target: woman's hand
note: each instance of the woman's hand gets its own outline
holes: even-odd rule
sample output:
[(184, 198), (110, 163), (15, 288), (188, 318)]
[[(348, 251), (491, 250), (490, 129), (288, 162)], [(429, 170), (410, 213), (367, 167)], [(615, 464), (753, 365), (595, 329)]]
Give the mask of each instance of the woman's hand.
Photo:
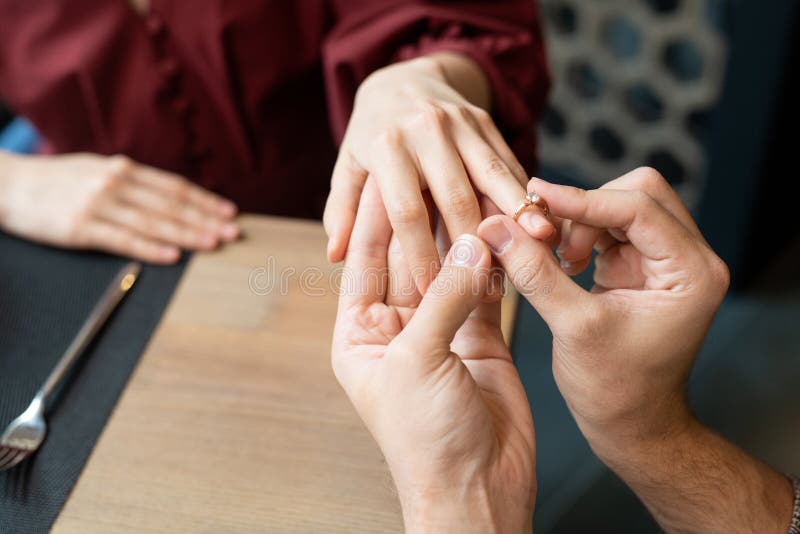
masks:
[(467, 235), (456, 239), (445, 263), (417, 308), (403, 307), (396, 295), (386, 293), (391, 284), (386, 260), (392, 232), (375, 180), (369, 179), (364, 188), (342, 278), (342, 291), (333, 342), (332, 358), (335, 374), (383, 452), (396, 483), (408, 531), (465, 532), (530, 531), (535, 493), (535, 448), (533, 424), (526, 396), (499, 329), (499, 302), (481, 303), (487, 289), (491, 260), (489, 251), (479, 239)]
[[(482, 218), (476, 191), (485, 195), (504, 213), (511, 215), (525, 196), (526, 174), (483, 107), (489, 107), (487, 82), (480, 68), (468, 58), (455, 54), (439, 54), (393, 65), (375, 72), (361, 84), (332, 178), (332, 188), (323, 220), (329, 237), (328, 254), (330, 261), (341, 261), (344, 257), (359, 204), (361, 190), (368, 174), (376, 180), (388, 212), (389, 217), (414, 279), (422, 293), (439, 270), (439, 262), (422, 190), (429, 190), (452, 238), (465, 233), (474, 233)], [(529, 209), (518, 221), (534, 237), (545, 239), (554, 233), (553, 225), (536, 209)]]
[(239, 230), (233, 219), (237, 211), (234, 204), (205, 190), (174, 174), (137, 164), (122, 156), (107, 157), (85, 154), (45, 157), (26, 157), (0, 153), (0, 229), (39, 242), (69, 248), (96, 249), (155, 263), (174, 263), (180, 258), (180, 248), (195, 250), (209, 250), (238, 237)]

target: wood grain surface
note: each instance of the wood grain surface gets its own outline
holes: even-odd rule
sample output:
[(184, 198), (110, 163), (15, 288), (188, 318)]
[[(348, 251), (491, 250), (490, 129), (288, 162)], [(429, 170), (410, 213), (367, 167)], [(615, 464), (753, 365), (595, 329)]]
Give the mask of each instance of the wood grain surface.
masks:
[[(195, 255), (53, 530), (58, 533), (119, 532), (401, 532), (402, 518), (390, 476), (380, 453), (333, 376), (330, 365), (330, 342), (336, 311), (336, 296), (328, 284), (334, 268), (324, 260), (325, 236), (320, 223), (244, 215), (240, 220), (247, 238), (216, 253)], [(515, 297), (507, 298), (506, 331), (510, 331)]]

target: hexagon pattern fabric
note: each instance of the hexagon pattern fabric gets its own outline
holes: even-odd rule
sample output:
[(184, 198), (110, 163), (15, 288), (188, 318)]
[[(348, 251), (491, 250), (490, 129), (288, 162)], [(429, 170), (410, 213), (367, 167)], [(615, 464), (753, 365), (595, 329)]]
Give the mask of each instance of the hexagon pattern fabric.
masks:
[(542, 163), (591, 186), (597, 186), (638, 166), (649, 165), (656, 167), (673, 184), (690, 207), (695, 205), (702, 190), (706, 164), (703, 142), (710, 112), (718, 100), (723, 80), (726, 57), (726, 44), (717, 22), (720, 9), (719, 0), (539, 0), (544, 16), (549, 58), (554, 81), (549, 107), (541, 120), (539, 153)]

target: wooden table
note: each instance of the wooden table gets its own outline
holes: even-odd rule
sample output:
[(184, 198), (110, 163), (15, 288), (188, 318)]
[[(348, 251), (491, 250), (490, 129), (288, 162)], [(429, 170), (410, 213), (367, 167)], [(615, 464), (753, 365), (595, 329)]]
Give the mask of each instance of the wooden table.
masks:
[[(143, 531), (220, 532), (401, 532), (401, 513), (384, 459), (334, 378), (330, 366), (330, 341), (335, 318), (336, 296), (328, 285), (332, 268), (325, 262), (325, 234), (318, 223), (247, 215), (240, 220), (247, 239), (216, 253), (194, 256), (164, 316), (55, 525), (54, 532), (139, 532)], [(284, 287), (267, 288), (268, 271), (283, 273)]]

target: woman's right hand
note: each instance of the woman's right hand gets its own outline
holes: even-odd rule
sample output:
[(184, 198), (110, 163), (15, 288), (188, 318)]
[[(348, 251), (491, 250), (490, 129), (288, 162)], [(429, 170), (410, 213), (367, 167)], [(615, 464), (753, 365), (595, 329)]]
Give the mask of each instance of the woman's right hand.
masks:
[(21, 237), (56, 246), (80, 249), (95, 249), (159, 264), (175, 263), (180, 257), (180, 249), (209, 250), (239, 237), (239, 229), (235, 222), (236, 205), (174, 174), (136, 163), (123, 156), (106, 157), (90, 154), (78, 154), (58, 156), (19, 156), (0, 152), (0, 229)]

